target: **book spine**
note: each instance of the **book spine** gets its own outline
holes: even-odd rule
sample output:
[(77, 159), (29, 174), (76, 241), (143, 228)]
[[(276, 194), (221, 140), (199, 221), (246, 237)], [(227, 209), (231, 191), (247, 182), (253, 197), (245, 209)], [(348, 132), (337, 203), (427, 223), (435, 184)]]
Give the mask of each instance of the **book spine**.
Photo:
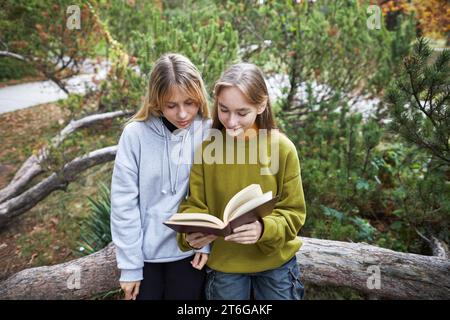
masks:
[(233, 233), (231, 224), (229, 223), (223, 230), (222, 228), (223, 232), (223, 236), (225, 237)]

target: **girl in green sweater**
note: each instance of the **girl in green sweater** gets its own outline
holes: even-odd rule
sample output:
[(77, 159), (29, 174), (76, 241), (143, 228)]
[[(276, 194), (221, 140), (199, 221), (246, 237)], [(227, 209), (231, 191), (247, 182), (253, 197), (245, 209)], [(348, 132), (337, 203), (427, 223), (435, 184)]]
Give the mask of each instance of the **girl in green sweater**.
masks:
[(190, 176), (190, 196), (180, 204), (179, 213), (210, 213), (222, 219), (226, 204), (237, 192), (251, 184), (259, 184), (264, 192), (270, 191), (280, 197), (272, 213), (258, 221), (240, 226), (234, 230), (232, 234), (224, 238), (200, 233), (178, 234), (179, 247), (184, 251), (201, 248), (207, 245), (212, 246), (207, 266), (206, 299), (249, 299), (253, 295), (256, 300), (271, 299), (302, 299), (304, 288), (300, 280), (300, 272), (295, 255), (301, 246), (301, 241), (297, 236), (300, 229), (304, 224), (306, 215), (299, 161), (295, 145), (275, 128), (267, 87), (261, 70), (253, 64), (241, 63), (232, 66), (222, 74), (214, 89), (215, 95), (213, 122), (210, 139), (203, 142), (196, 155)]

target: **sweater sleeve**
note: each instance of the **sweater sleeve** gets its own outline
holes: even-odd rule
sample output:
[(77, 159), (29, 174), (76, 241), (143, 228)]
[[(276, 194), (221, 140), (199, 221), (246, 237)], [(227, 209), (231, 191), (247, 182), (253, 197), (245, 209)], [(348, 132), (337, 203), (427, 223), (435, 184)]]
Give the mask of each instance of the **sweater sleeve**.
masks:
[[(203, 175), (203, 164), (194, 163), (191, 168), (189, 186), (189, 197), (183, 201), (180, 205), (178, 212), (181, 213), (207, 213), (209, 212), (208, 208), (206, 204), (205, 193), (205, 189)], [(179, 247), (182, 251), (188, 251), (194, 249), (186, 242), (186, 233), (177, 233), (177, 239)], [(208, 248), (204, 247), (198, 251), (206, 253), (209, 253), (209, 245)], [(202, 152), (202, 147), (200, 146), (197, 152)]]
[(120, 281), (137, 281), (143, 279), (143, 269), (144, 261), (142, 247), (143, 236), (140, 211), (139, 206), (139, 181), (138, 177), (139, 149), (139, 142), (138, 138), (125, 128), (119, 141), (113, 172), (111, 187), (111, 227), (112, 239), (116, 248), (116, 255), (118, 267), (121, 271)]
[(286, 243), (296, 238), (300, 229), (304, 225), (306, 217), (306, 209), (302, 184), (300, 165), (296, 150), (294, 149), (288, 153), (284, 171), (285, 169), (284, 179), (281, 187), (280, 198), (271, 214), (262, 219), (264, 227), (262, 235), (257, 244), (261, 251), (267, 255), (273, 254), (283, 247)]

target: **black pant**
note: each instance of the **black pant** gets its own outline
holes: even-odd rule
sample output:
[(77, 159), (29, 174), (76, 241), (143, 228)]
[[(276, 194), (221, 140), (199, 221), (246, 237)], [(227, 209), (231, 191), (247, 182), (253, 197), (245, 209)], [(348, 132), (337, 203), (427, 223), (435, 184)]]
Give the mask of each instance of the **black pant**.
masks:
[(140, 289), (136, 300), (195, 300), (204, 299), (205, 267), (201, 270), (193, 268), (190, 262), (193, 260), (193, 256), (181, 260), (164, 263), (144, 263), (143, 278), (141, 282)]

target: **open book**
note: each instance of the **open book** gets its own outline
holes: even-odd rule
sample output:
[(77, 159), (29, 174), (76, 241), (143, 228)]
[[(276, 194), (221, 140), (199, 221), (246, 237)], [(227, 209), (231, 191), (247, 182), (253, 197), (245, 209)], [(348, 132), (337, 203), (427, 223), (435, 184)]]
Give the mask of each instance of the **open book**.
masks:
[(272, 191), (263, 193), (260, 184), (252, 184), (241, 190), (230, 199), (224, 210), (223, 221), (212, 215), (204, 213), (176, 213), (168, 220), (164, 222), (165, 225), (180, 233), (188, 233), (199, 232), (221, 236), (226, 236), (232, 233), (232, 230), (244, 224), (251, 223), (271, 213), (279, 197), (272, 197)]

